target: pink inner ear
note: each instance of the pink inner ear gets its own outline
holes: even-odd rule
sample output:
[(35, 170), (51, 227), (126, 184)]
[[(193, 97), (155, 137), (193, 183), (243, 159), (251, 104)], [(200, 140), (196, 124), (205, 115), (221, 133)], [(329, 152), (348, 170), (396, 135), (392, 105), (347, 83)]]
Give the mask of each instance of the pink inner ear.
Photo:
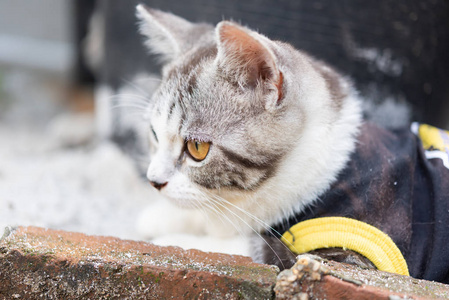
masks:
[(232, 58), (233, 62), (237, 63), (236, 67), (240, 68), (245, 67), (247, 74), (249, 83), (255, 85), (259, 79), (266, 80), (277, 80), (275, 72), (277, 72), (272, 56), (266, 48), (256, 39), (239, 27), (229, 24), (222, 24), (220, 31), (220, 42), (224, 46), (226, 54), (225, 55)]

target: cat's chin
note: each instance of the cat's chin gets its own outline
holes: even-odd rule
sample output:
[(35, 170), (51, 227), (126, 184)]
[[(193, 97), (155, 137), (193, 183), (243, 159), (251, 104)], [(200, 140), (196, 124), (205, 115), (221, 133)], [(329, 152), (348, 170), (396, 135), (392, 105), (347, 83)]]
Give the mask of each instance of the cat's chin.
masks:
[(164, 199), (165, 198), (172, 204), (180, 208), (185, 209), (198, 209), (200, 206), (201, 208), (201, 201), (197, 200), (199, 199), (180, 198), (176, 197), (172, 197), (164, 195)]

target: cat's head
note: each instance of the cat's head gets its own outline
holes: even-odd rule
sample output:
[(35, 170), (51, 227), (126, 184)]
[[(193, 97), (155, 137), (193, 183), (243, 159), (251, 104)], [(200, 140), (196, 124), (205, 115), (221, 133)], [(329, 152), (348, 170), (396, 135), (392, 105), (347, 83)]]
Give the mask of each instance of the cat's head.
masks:
[[(158, 54), (164, 64), (161, 85), (152, 97), (149, 106), (150, 123), (148, 129), (151, 141), (151, 163), (148, 169), (147, 176), (151, 183), (166, 196), (182, 206), (201, 206), (204, 200), (218, 195), (235, 202), (255, 195), (261, 191), (274, 190), (273, 183), (289, 184), (289, 165), (293, 164), (298, 168), (306, 168), (307, 164), (296, 163), (299, 158), (292, 159), (303, 138), (305, 142), (314, 138), (304, 133), (308, 126), (322, 125), (323, 129), (317, 128), (317, 138), (321, 137), (320, 132), (327, 130), (327, 124), (336, 120), (338, 101), (331, 103), (330, 81), (323, 79), (323, 74), (332, 72), (322, 65), (319, 72), (314, 69), (309, 58), (285, 44), (273, 41), (256, 32), (232, 22), (222, 21), (215, 28), (205, 24), (194, 24), (174, 15), (141, 6), (137, 8), (141, 31), (148, 39), (146, 44), (153, 53)], [(304, 159), (308, 159), (311, 153), (304, 153)], [(344, 98), (343, 92), (339, 91), (338, 97)], [(319, 151), (309, 148), (308, 152)], [(308, 170), (296, 170), (303, 173)]]

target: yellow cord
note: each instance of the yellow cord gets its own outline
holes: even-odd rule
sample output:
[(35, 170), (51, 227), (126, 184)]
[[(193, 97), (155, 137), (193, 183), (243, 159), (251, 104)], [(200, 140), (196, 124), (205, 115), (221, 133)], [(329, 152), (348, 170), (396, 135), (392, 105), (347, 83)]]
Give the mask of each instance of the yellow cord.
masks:
[(380, 270), (405, 275), (409, 275), (406, 262), (400, 251), (390, 237), (378, 229), (370, 225), (360, 221), (348, 218), (340, 217), (324, 217), (304, 221), (292, 226), (282, 237), (283, 242), (288, 246), (291, 251), (297, 254), (305, 253), (316, 249), (337, 247), (354, 251), (366, 257)]

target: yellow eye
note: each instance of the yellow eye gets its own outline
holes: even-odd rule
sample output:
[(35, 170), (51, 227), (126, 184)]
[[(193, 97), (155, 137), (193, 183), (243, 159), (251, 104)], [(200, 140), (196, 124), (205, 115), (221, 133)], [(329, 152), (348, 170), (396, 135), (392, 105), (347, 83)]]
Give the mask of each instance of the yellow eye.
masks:
[(197, 161), (201, 161), (205, 159), (209, 151), (210, 147), (210, 143), (208, 142), (202, 142), (194, 140), (190, 140), (188, 141), (187, 142), (187, 149), (192, 158)]

